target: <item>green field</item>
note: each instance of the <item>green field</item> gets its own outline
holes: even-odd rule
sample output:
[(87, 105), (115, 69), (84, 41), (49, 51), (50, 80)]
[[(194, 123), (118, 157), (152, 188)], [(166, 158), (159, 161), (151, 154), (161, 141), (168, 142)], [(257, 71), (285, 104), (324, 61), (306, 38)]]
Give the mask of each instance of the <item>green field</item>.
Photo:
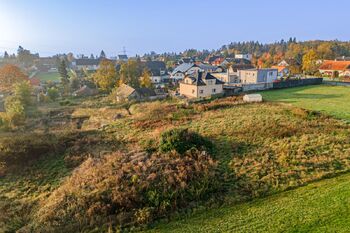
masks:
[(58, 72), (51, 73), (45, 72), (42, 72), (38, 73), (36, 77), (40, 79), (42, 81), (60, 81), (60, 77)]
[(321, 181), (298, 189), (285, 192), (262, 199), (258, 199), (248, 203), (237, 205), (227, 206), (202, 212), (187, 219), (182, 220), (159, 225), (150, 232), (254, 232), (350, 232), (350, 175), (348, 174), (335, 178)]
[(295, 105), (295, 106), (311, 110), (319, 111), (338, 118), (348, 120), (350, 121), (350, 87), (336, 86), (318, 85), (316, 86), (310, 86), (293, 88), (277, 90), (267, 91), (262, 92), (264, 99), (268, 101), (276, 101), (288, 103)]

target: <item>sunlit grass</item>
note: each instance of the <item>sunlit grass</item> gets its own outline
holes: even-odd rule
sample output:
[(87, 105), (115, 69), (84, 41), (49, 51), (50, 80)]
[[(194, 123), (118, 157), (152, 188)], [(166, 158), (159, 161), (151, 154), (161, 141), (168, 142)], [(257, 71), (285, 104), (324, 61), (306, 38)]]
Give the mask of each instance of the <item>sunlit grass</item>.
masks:
[(310, 86), (276, 90), (260, 92), (265, 100), (270, 101), (275, 101), (287, 103), (300, 107), (307, 109), (323, 112), (327, 114), (338, 118), (343, 119), (350, 121), (350, 87), (336, 86), (319, 85), (315, 86)]

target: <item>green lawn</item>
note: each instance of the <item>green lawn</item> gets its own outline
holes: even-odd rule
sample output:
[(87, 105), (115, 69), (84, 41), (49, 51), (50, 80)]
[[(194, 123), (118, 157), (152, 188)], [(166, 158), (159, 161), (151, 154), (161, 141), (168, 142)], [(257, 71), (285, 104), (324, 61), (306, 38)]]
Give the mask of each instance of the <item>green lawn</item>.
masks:
[(238, 205), (233, 205), (204, 211), (189, 218), (164, 224), (159, 225), (149, 232), (237, 232), (350, 232), (350, 174), (349, 174), (321, 181), (298, 189), (285, 192), (265, 198)]
[(51, 73), (45, 72), (41, 72), (37, 74), (37, 77), (42, 81), (60, 81), (60, 77), (58, 72)]
[(262, 92), (264, 99), (270, 101), (278, 101), (292, 104), (299, 107), (311, 110), (319, 111), (341, 119), (350, 120), (350, 87), (334, 86), (320, 85), (315, 86), (310, 86), (293, 88), (277, 90), (267, 91)]

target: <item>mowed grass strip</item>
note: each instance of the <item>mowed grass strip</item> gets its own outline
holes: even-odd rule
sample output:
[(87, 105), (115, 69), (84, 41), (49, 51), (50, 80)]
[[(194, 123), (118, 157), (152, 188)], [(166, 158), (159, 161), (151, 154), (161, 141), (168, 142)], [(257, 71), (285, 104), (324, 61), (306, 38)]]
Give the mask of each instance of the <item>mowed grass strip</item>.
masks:
[(244, 204), (226, 206), (205, 211), (185, 219), (159, 225), (154, 229), (148, 232), (253, 232), (350, 232), (350, 174), (346, 174), (338, 177), (321, 181), (293, 190), (288, 191), (265, 198), (255, 200)]
[(350, 122), (350, 87), (337, 86), (319, 85), (314, 86), (309, 86), (277, 90), (265, 91), (261, 92), (265, 100), (270, 101), (277, 101), (291, 104), (295, 106), (310, 110), (319, 111), (340, 119), (344, 119)]
[(53, 81), (57, 82), (60, 81), (60, 76), (58, 72), (40, 72), (37, 76), (37, 78), (41, 80), (42, 81)]

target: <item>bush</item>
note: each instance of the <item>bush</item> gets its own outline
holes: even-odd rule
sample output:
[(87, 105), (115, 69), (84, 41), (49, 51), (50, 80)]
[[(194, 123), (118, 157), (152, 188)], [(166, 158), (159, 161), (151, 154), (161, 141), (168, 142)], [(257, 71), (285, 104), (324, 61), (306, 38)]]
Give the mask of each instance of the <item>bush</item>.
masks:
[(216, 189), (216, 170), (217, 164), (204, 152), (193, 150), (181, 155), (174, 153), (157, 154), (149, 155), (145, 153), (135, 153), (125, 154), (117, 153), (106, 156), (100, 159), (88, 159), (74, 172), (70, 178), (47, 199), (37, 214), (33, 226), (35, 230), (44, 229), (50, 232), (67, 232), (68, 228), (83, 231), (99, 227), (100, 230), (106, 229), (110, 226), (129, 227), (133, 225), (146, 224), (157, 218), (163, 217), (179, 209), (187, 207), (190, 203), (208, 198), (210, 193)]
[(193, 148), (195, 148), (199, 150), (203, 150), (207, 151), (212, 154), (214, 151), (214, 146), (209, 140), (194, 132), (188, 131), (188, 129), (173, 129), (163, 133), (161, 136), (159, 146), (160, 151), (163, 152), (175, 151), (181, 154)]
[(59, 91), (54, 87), (52, 87), (48, 89), (47, 93), (49, 97), (52, 101), (55, 101), (59, 96)]
[(21, 101), (20, 100), (20, 99), (15, 96), (9, 96), (11, 97), (7, 97), (5, 101), (6, 117), (8, 122), (11, 127), (17, 127), (23, 125), (24, 125), (26, 117), (25, 111), (25, 107)]

